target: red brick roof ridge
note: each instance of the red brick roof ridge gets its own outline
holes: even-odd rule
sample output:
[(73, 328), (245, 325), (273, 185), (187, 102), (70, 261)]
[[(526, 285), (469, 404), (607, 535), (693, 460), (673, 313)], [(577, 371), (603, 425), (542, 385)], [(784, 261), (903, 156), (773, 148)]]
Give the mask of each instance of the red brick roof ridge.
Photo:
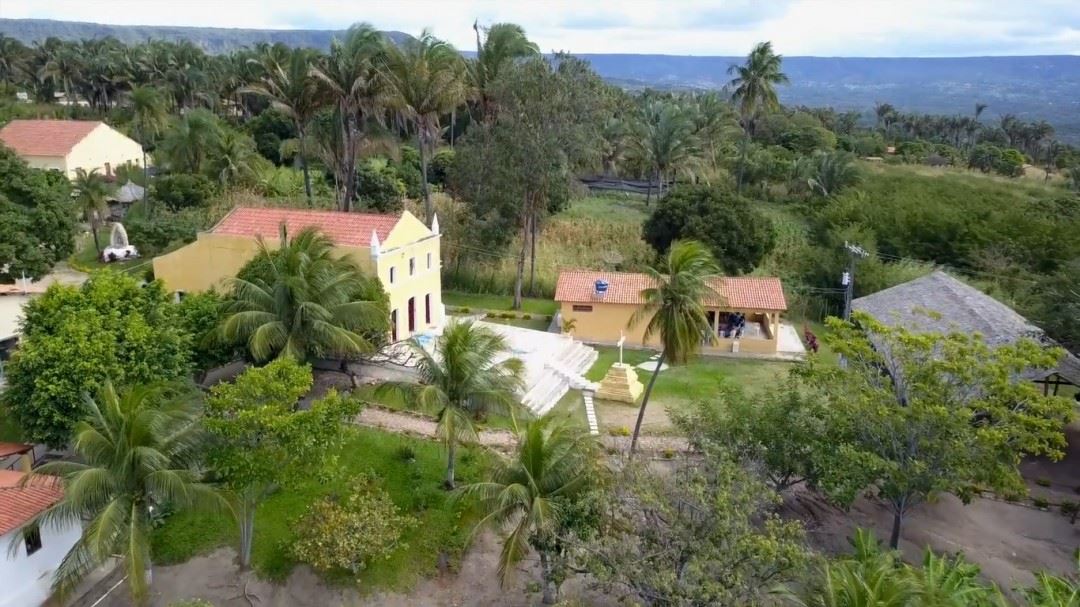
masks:
[(0, 470), (0, 536), (20, 527), (63, 498), (63, 487), (58, 478), (47, 476), (34, 476), (26, 485), (20, 484), (25, 475), (22, 471)]
[(403, 214), (356, 213), (333, 210), (275, 207), (235, 206), (210, 229), (211, 233), (251, 236), (276, 237), (278, 228), (282, 222), (292, 224), (292, 228), (297, 230), (313, 226), (319, 228), (339, 245), (356, 246), (369, 246), (372, 230), (376, 233), (380, 241), (384, 241), (401, 218)]
[[(554, 300), (558, 301), (579, 302), (604, 302), (616, 304), (641, 304), (640, 291), (649, 286), (649, 275), (642, 273), (569, 268), (559, 272)], [(781, 282), (778, 277), (763, 277), (757, 276), (729, 277), (721, 276), (714, 288), (726, 299), (728, 307), (740, 309), (787, 310), (787, 305)], [(595, 295), (593, 285), (596, 279), (609, 280), (608, 293), (602, 297)]]
[(0, 142), (23, 156), (66, 156), (77, 145), (104, 122), (97, 120), (34, 119), (15, 119), (0, 129)]

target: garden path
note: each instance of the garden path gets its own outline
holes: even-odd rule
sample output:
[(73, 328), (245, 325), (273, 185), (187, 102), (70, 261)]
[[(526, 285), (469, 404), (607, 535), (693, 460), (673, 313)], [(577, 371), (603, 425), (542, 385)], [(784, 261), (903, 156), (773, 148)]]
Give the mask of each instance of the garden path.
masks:
[[(432, 419), (412, 414), (395, 412), (377, 407), (367, 406), (360, 414), (356, 420), (358, 424), (373, 427), (392, 432), (431, 438), (436, 436), (436, 422)], [(660, 453), (667, 451), (689, 451), (688, 441), (682, 437), (659, 436), (641, 436), (639, 440), (639, 447), (642, 451)], [(499, 450), (510, 450), (516, 442), (514, 434), (508, 430), (491, 429), (479, 431), (479, 444)], [(602, 436), (601, 440), (605, 447), (619, 451), (629, 450), (630, 437), (618, 436)]]

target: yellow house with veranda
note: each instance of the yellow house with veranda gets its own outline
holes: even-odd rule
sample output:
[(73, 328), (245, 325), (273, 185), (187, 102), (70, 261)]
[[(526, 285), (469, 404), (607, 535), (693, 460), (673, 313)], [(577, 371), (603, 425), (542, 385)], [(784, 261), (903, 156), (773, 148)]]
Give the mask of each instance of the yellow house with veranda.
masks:
[[(559, 273), (554, 299), (559, 303), (562, 322), (572, 321), (574, 337), (584, 342), (612, 346), (624, 337), (626, 347), (659, 348), (659, 335), (653, 335), (647, 343), (644, 336), (648, 320), (630, 324), (634, 315), (645, 304), (641, 292), (656, 285), (648, 274), (583, 270), (566, 270)], [(756, 355), (775, 355), (778, 351), (781, 314), (788, 308), (780, 279), (773, 277), (717, 277), (709, 281), (712, 292), (703, 303), (713, 338), (703, 335), (702, 352), (706, 354), (742, 353)]]
[(441, 297), (440, 235), (436, 218), (431, 228), (407, 211), (400, 214), (374, 214), (270, 208), (237, 207), (208, 231), (198, 234), (196, 241), (153, 260), (154, 275), (170, 290), (184, 293), (199, 292), (214, 288), (226, 290), (230, 279), (258, 252), (258, 238), (262, 237), (269, 247), (277, 247), (280, 227), (283, 223), (290, 235), (308, 227), (316, 227), (334, 241), (337, 254), (349, 254), (367, 274), (377, 276), (389, 298), (392, 341), (399, 341), (417, 334), (435, 331), (443, 325), (445, 315)]

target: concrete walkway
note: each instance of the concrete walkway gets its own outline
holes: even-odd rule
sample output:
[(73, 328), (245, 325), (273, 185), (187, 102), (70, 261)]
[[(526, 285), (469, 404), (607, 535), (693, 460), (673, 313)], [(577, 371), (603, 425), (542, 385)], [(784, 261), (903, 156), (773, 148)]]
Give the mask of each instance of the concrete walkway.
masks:
[[(396, 412), (377, 407), (367, 406), (360, 414), (356, 420), (359, 425), (377, 428), (386, 431), (432, 439), (436, 437), (436, 422), (430, 418), (413, 414)], [(688, 441), (682, 437), (640, 436), (639, 441), (639, 449), (645, 452), (656, 453), (689, 451)], [(479, 432), (479, 443), (487, 447), (503, 451), (510, 451), (516, 443), (516, 438), (510, 431), (498, 429), (490, 429)], [(600, 439), (605, 448), (625, 453), (629, 448), (631, 437), (602, 436)]]

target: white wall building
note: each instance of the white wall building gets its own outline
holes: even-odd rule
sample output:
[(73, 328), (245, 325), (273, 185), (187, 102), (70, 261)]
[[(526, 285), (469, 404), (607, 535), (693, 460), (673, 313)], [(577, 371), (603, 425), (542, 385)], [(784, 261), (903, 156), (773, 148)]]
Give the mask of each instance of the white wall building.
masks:
[(143, 151), (141, 145), (101, 121), (60, 120), (13, 120), (0, 130), (0, 143), (12, 149), (33, 168), (58, 170), (71, 178), (75, 177), (77, 169), (81, 168), (89, 172), (95, 169), (104, 176), (114, 174), (117, 168), (126, 164), (141, 166), (143, 159)]
[(18, 486), (25, 473), (11, 470), (0, 470), (0, 607), (38, 607), (48, 600), (54, 571), (81, 534), (80, 525), (72, 524), (59, 529), (48, 525), (24, 533), (24, 529), (33, 518), (63, 497), (63, 490), (59, 481), (50, 477), (39, 477), (25, 487)]

